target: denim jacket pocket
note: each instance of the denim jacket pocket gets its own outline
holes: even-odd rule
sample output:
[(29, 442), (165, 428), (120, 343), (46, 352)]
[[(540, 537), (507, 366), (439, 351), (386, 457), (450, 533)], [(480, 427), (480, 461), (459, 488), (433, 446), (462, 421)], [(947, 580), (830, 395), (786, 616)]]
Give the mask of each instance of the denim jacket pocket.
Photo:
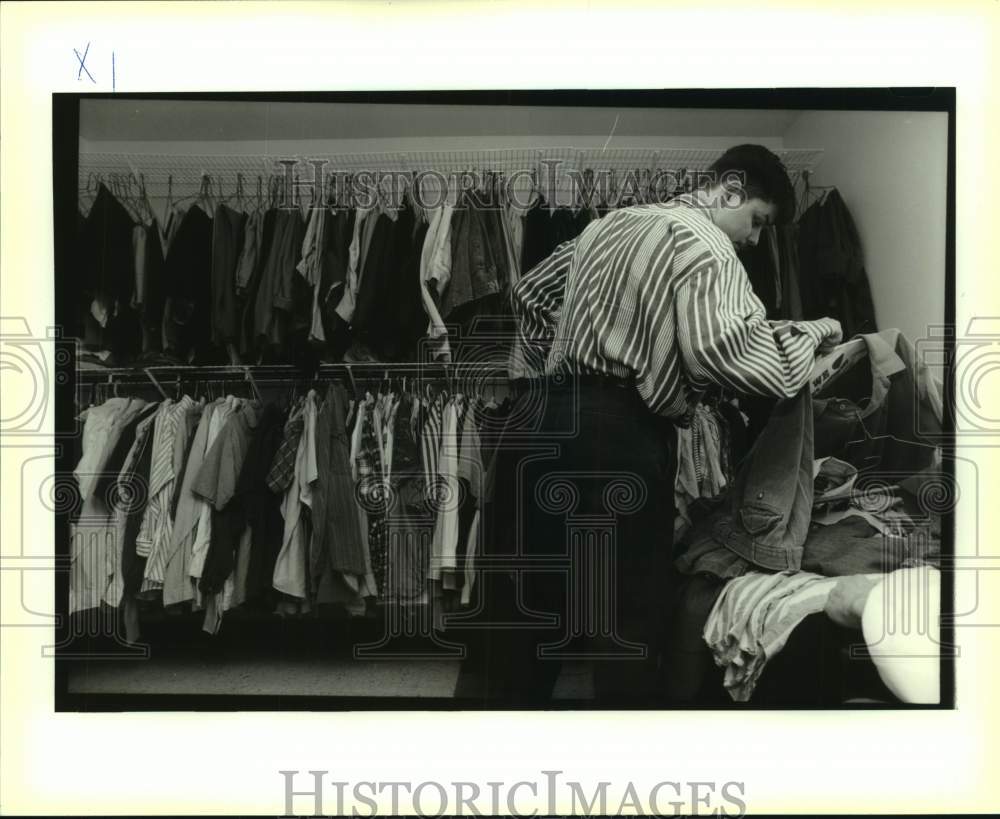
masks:
[(782, 513), (774, 507), (766, 504), (755, 503), (742, 506), (739, 510), (739, 519), (744, 530), (750, 535), (756, 538), (772, 535), (783, 519)]

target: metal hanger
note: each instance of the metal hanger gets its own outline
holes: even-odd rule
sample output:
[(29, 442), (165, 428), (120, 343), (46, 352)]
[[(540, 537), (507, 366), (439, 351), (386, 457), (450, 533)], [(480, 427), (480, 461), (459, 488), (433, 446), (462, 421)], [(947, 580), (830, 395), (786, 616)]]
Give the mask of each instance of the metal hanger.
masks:
[(145, 368), (144, 371), (145, 374), (153, 385), (165, 400), (170, 398), (162, 386), (152, 373), (150, 368)]
[(802, 198), (799, 203), (799, 214), (800, 216), (814, 204), (823, 205), (830, 191), (834, 190), (836, 186), (819, 186), (811, 184), (810, 180), (811, 174), (811, 170), (805, 170), (801, 173), (804, 185), (804, 190)]

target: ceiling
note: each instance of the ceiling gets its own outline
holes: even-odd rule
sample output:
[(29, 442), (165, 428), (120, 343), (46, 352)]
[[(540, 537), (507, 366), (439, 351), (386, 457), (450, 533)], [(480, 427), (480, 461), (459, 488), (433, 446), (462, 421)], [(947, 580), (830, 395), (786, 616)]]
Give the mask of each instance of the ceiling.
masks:
[(100, 142), (193, 140), (197, 141), (371, 139), (386, 137), (538, 136), (553, 135), (601, 136), (606, 135), (645, 137), (780, 137), (802, 112), (781, 110), (616, 108), (313, 103), (227, 101), (110, 99), (81, 101), (80, 138), (89, 142)]

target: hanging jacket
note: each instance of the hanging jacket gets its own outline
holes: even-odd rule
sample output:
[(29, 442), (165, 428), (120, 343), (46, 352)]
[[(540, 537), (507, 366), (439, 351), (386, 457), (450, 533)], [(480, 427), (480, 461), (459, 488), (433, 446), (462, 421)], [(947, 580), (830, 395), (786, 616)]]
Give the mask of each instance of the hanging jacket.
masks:
[(236, 271), (244, 241), (244, 233), (247, 220), (246, 215), (223, 204), (218, 206), (215, 213), (211, 261), (211, 287), (212, 301), (210, 314), (212, 343), (220, 346), (237, 341), (239, 333), (239, 309), (236, 290)]
[(453, 212), (451, 223), (451, 279), (442, 294), (440, 313), (447, 321), (455, 309), (500, 291), (498, 275), (498, 259), (506, 258), (506, 250), (501, 246), (491, 244), (491, 232), (487, 227), (483, 213), (468, 196)]
[(811, 205), (799, 219), (799, 249), (800, 291), (805, 319), (833, 317), (841, 323), (844, 337), (877, 331), (876, 319), (859, 235), (854, 222), (839, 192), (835, 188), (822, 200)]
[(168, 249), (163, 268), (166, 302), (163, 319), (163, 346), (166, 353), (189, 362), (203, 353), (210, 342), (211, 326), (211, 261), (213, 229), (213, 221), (199, 206), (192, 206), (186, 212)]
[(762, 231), (758, 244), (748, 246), (739, 251), (737, 255), (743, 265), (754, 292), (765, 307), (767, 319), (772, 320), (786, 318), (782, 309), (783, 294), (780, 271), (776, 263), (777, 259), (771, 244), (772, 240), (767, 231)]
[(533, 208), (527, 212), (525, 219), (521, 266), (522, 271), (528, 271), (550, 256), (557, 246), (578, 236), (592, 219), (592, 214), (589, 208), (582, 208), (575, 214), (568, 208), (556, 208), (553, 212), (543, 200), (539, 199)]
[(118, 363), (141, 352), (141, 327), (136, 313), (131, 306), (135, 285), (135, 251), (132, 238), (134, 223), (128, 212), (107, 188), (101, 184), (94, 204), (80, 228), (79, 262), (82, 268), (79, 283), (78, 310), (85, 323), (78, 335), (93, 340), (93, 346), (112, 351)]
[(320, 290), (318, 300), (325, 341), (322, 346), (329, 360), (340, 361), (351, 342), (349, 324), (336, 310), (344, 294), (347, 282), (349, 261), (349, 249), (353, 232), (355, 213), (354, 209), (339, 209), (334, 212), (326, 211), (323, 229), (324, 245), (321, 251), (320, 268)]
[(426, 320), (421, 301), (420, 282), (416, 270), (427, 229), (419, 232), (419, 246), (415, 237), (415, 219), (412, 208), (403, 206), (393, 218), (385, 214), (378, 215), (364, 263), (352, 324), (357, 337), (383, 360), (398, 360), (414, 355), (413, 350), (425, 327)]

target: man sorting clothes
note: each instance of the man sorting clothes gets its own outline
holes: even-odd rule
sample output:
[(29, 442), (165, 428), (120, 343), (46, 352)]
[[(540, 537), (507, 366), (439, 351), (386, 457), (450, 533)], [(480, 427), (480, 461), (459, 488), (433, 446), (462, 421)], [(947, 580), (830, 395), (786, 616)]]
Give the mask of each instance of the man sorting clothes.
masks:
[(492, 533), (494, 549), (534, 568), (515, 574), (512, 613), (487, 651), (490, 694), (517, 706), (547, 703), (564, 661), (581, 657), (593, 662), (597, 702), (614, 706), (655, 702), (670, 671), (661, 661), (670, 594), (668, 566), (673, 558), (675, 427), (687, 425), (703, 391), (718, 385), (734, 394), (784, 398), (795, 396), (807, 383), (816, 356), (842, 340), (837, 320), (768, 321), (736, 251), (757, 242), (766, 225), (791, 222), (796, 204), (790, 178), (778, 157), (761, 145), (740, 145), (729, 150), (712, 165), (704, 187), (664, 202), (623, 207), (591, 222), (576, 239), (564, 243), (517, 282), (511, 296), (525, 361), (535, 366), (540, 376), (523, 399), (536, 409), (514, 414), (497, 453)]

